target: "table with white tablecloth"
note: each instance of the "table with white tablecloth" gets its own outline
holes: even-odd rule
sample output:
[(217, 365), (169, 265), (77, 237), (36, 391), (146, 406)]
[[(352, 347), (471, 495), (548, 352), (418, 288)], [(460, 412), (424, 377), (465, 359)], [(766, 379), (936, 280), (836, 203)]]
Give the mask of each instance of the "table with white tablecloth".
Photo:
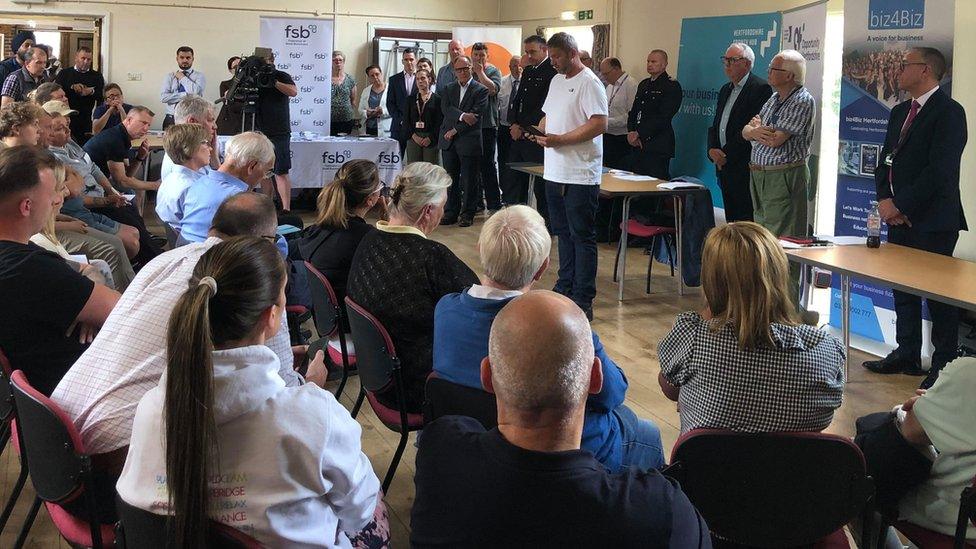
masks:
[[(336, 137), (312, 135), (304, 133), (292, 135), (290, 146), (292, 161), (290, 177), (293, 188), (320, 188), (326, 183), (333, 180), (338, 169), (346, 162), (353, 159), (369, 159), (378, 165), (380, 178), (385, 186), (390, 186), (401, 169), (402, 159), (398, 143), (395, 139), (380, 137)], [(224, 144), (230, 136), (219, 136), (221, 154)]]

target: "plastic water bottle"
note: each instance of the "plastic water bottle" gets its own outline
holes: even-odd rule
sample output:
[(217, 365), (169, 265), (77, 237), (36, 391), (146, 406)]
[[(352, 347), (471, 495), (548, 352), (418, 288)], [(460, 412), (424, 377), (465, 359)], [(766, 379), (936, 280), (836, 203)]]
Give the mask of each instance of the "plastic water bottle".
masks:
[(870, 248), (880, 248), (880, 239), (881, 219), (877, 201), (871, 201), (871, 209), (867, 219), (867, 246)]

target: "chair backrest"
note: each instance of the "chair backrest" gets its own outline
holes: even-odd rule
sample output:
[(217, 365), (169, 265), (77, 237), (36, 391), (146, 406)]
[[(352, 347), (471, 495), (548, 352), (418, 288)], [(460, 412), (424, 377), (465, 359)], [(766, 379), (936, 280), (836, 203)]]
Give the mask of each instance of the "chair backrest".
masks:
[(395, 373), (399, 368), (399, 362), (391, 336), (379, 320), (348, 296), (345, 298), (351, 332), (356, 351), (358, 374), (363, 388), (367, 391), (375, 393), (384, 391), (393, 384)]
[[(130, 505), (119, 498), (115, 498), (120, 522), (120, 534), (116, 538), (119, 549), (173, 549), (173, 537), (171, 530), (174, 524), (167, 515), (159, 515)], [(211, 520), (208, 535), (208, 547), (212, 549), (255, 549), (264, 547), (261, 543), (236, 528)]]
[(22, 371), (16, 370), (10, 378), (18, 417), (18, 428), (24, 445), (22, 449), (31, 472), (31, 479), (38, 496), (43, 500), (54, 503), (66, 502), (78, 495), (83, 487), (88, 469), (88, 463), (81, 437), (73, 423), (64, 411), (52, 401), (31, 386)]
[(686, 433), (676, 442), (667, 474), (680, 482), (683, 490), (705, 519), (714, 535), (738, 544), (760, 547), (790, 547), (810, 544), (836, 531), (860, 513), (873, 493), (873, 482), (867, 475), (863, 456), (859, 448), (846, 438), (822, 433), (777, 433), (759, 434), (702, 429)]
[(438, 377), (433, 372), (426, 381), (424, 410), (424, 424), (429, 423), (443, 416), (456, 415), (471, 417), (477, 420), (487, 429), (491, 429), (497, 426), (497, 408), (495, 396), (486, 391), (457, 384)]
[(4, 425), (14, 417), (15, 408), (9, 380), (9, 376), (13, 373), (9, 360), (0, 348), (0, 426)]
[(330, 337), (336, 334), (342, 324), (341, 319), (344, 314), (343, 308), (339, 302), (333, 287), (327, 277), (317, 269), (309, 262), (305, 260), (304, 264), (308, 272), (312, 275), (308, 279), (309, 288), (311, 292), (312, 303), (316, 328), (320, 337)]

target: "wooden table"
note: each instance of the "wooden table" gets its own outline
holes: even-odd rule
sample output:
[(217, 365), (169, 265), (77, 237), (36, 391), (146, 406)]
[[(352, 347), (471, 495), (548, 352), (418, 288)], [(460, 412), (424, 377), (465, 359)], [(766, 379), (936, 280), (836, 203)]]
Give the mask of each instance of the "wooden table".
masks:
[[(665, 189), (658, 186), (667, 182), (662, 180), (634, 181), (623, 179), (609, 173), (604, 173), (601, 179), (600, 192), (602, 196), (613, 199), (622, 198), (621, 220), (629, 219), (631, 201), (639, 197), (654, 196), (671, 197), (674, 204), (673, 208), (676, 233), (676, 246), (677, 250), (676, 269), (679, 284), (678, 289), (679, 295), (683, 295), (684, 285), (681, 271), (682, 255), (682, 224), (681, 203), (679, 197), (696, 192), (701, 192), (706, 189), (697, 186), (679, 189)], [(529, 175), (529, 190), (530, 206), (534, 195), (533, 191), (536, 177), (543, 177), (544, 170), (543, 165), (535, 163), (520, 162), (507, 164), (510, 168)], [(619, 273), (618, 290), (618, 301), (623, 301), (624, 284), (626, 272), (626, 255), (628, 235), (626, 230), (621, 230), (620, 245), (621, 252), (617, 260), (617, 269)]]
[(859, 245), (796, 249), (785, 250), (788, 258), (800, 264), (816, 266), (838, 274), (841, 278), (843, 340), (845, 348), (849, 350), (850, 338), (850, 281), (852, 277), (970, 310), (976, 311), (976, 263), (894, 244), (883, 243), (881, 247), (874, 249)]

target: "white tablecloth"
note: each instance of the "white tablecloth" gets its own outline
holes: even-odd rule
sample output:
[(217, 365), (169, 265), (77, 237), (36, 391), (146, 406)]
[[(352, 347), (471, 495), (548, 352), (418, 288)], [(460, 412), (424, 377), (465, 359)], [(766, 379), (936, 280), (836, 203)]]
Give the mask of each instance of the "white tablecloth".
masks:
[[(346, 162), (353, 159), (369, 159), (378, 165), (380, 178), (385, 186), (390, 186), (401, 169), (402, 160), (398, 142), (392, 138), (360, 137), (334, 137), (293, 135), (290, 146), (292, 159), (290, 177), (293, 188), (321, 188), (326, 183), (333, 180), (338, 169)], [(225, 142), (230, 136), (219, 136), (221, 153)]]

